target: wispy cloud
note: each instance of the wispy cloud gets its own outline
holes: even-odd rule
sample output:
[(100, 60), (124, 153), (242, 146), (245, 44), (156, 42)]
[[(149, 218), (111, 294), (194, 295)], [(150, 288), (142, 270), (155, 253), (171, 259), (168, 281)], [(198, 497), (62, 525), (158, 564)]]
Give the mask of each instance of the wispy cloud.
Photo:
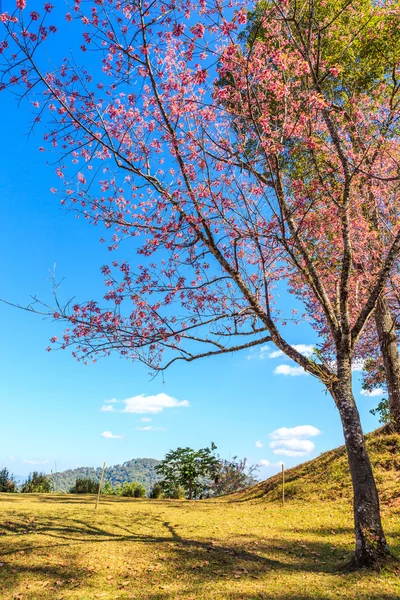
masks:
[(152, 420), (151, 418), (147, 417), (143, 417), (139, 420), (142, 422), (151, 422)]
[(44, 465), (49, 463), (51, 461), (47, 460), (42, 461), (28, 460), (23, 460), (22, 462), (23, 464), (36, 465)]
[(120, 412), (140, 414), (157, 414), (168, 408), (190, 407), (190, 403), (186, 400), (181, 401), (164, 393), (158, 393), (160, 394), (146, 396), (143, 394), (137, 395), (117, 402), (117, 404), (123, 406), (123, 408), (117, 408), (109, 404), (105, 404), (101, 407), (101, 411), (110, 412)]
[(109, 431), (105, 431), (100, 435), (104, 438), (109, 439), (123, 439), (124, 436), (122, 435), (113, 434), (113, 433)]
[(279, 365), (272, 371), (276, 375), (281, 375), (294, 377), (295, 376), (302, 376), (306, 375), (307, 377), (308, 373), (300, 366), (294, 366), (283, 364), (284, 365)]
[(374, 397), (381, 396), (385, 394), (385, 391), (381, 388), (377, 388), (370, 391), (362, 389), (360, 393), (365, 396), (370, 397)]
[(142, 427), (136, 427), (136, 430), (141, 431), (166, 431), (166, 429), (162, 427), (144, 426)]
[(270, 461), (266, 459), (262, 459), (259, 461), (259, 465), (261, 466), (268, 467), (275, 467), (273, 468), (279, 467), (283, 464), (282, 461), (274, 462), (270, 462)]
[[(280, 350), (271, 350), (268, 345), (264, 345), (259, 348), (257, 354), (253, 352), (248, 355), (247, 358), (249, 360), (256, 358), (260, 360), (273, 359), (284, 357), (286, 355)], [(314, 352), (314, 346), (306, 344), (299, 344), (291, 346), (295, 349), (302, 354), (307, 357), (311, 357)]]
[(263, 446), (263, 445), (262, 441), (259, 440), (255, 442), (255, 446), (258, 448), (262, 448)]

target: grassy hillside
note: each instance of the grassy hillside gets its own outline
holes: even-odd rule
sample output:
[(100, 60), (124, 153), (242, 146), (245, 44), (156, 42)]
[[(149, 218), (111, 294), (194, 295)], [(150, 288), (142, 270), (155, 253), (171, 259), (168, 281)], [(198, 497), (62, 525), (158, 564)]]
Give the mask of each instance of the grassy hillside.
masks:
[[(150, 490), (154, 483), (160, 479), (154, 469), (160, 461), (150, 458), (138, 458), (126, 462), (121, 465), (110, 466), (105, 468), (104, 481), (109, 481), (114, 486), (128, 482), (136, 482), (144, 485), (146, 492)], [(81, 468), (72, 469), (54, 474), (55, 492), (68, 492), (75, 483), (77, 478), (88, 477), (96, 481), (100, 481), (102, 467), (95, 468), (89, 467), (79, 467)]]
[[(352, 499), (352, 492), (350, 476), (345, 447), (343, 446), (324, 453), (317, 458), (286, 471), (285, 476), (285, 495), (287, 499), (298, 499), (310, 501), (321, 500), (331, 500), (339, 498)], [(400, 435), (386, 433), (383, 427), (367, 436), (367, 445), (382, 503), (393, 503), (400, 498)], [(229, 496), (229, 500), (242, 500), (263, 499), (269, 501), (280, 501), (282, 490), (282, 476), (279, 474), (240, 493)]]

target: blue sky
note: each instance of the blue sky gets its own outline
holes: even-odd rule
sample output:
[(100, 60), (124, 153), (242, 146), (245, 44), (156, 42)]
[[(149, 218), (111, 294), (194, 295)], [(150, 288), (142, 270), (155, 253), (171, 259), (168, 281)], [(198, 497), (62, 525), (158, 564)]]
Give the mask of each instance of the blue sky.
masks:
[[(2, 343), (0, 347), (0, 467), (6, 466), (17, 475), (25, 475), (34, 469), (51, 470), (87, 465), (118, 464), (135, 457), (161, 458), (171, 448), (188, 445), (197, 448), (215, 442), (222, 457), (246, 456), (251, 463), (270, 462), (261, 467), (259, 477), (265, 478), (278, 470), (281, 459), (289, 467), (343, 443), (340, 420), (331, 398), (317, 380), (290, 370), (294, 366), (286, 357), (272, 355), (274, 346), (185, 364), (176, 363), (163, 377), (151, 378), (146, 367), (113, 357), (86, 366), (75, 361), (69, 351), (46, 352), (50, 337), (62, 333), (58, 324), (0, 303)], [(47, 301), (51, 298), (50, 270), (56, 265), (57, 279), (64, 278), (60, 293), (65, 299), (75, 295), (80, 300), (103, 297), (104, 289), (100, 268), (110, 257), (105, 247), (98, 243), (99, 231), (61, 208), (58, 199), (48, 190), (59, 183), (53, 167), (46, 165), (47, 155), (37, 151), (41, 143), (40, 133), (27, 138), (30, 115), (11, 96), (2, 93), (0, 103), (3, 119), (1, 132), (0, 165), (2, 216), (0, 223), (1, 298), (25, 305), (33, 294)], [(378, 400), (360, 395), (359, 373), (355, 372), (355, 393), (366, 432), (378, 426), (377, 419), (368, 413)], [(290, 343), (308, 345), (316, 344), (315, 334), (301, 324), (288, 330)], [(296, 431), (275, 431), (300, 426)]]

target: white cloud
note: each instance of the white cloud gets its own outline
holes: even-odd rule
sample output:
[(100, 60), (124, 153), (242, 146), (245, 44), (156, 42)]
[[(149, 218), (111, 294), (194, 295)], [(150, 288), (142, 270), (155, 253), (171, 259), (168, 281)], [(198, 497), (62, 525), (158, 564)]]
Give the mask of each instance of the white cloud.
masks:
[(259, 465), (261, 466), (268, 467), (272, 467), (274, 468), (279, 467), (283, 464), (282, 461), (274, 462), (270, 462), (270, 461), (266, 459), (262, 459), (259, 461)]
[(123, 439), (124, 436), (115, 434), (111, 434), (113, 433), (109, 431), (103, 431), (105, 432), (101, 433), (101, 436), (107, 439)]
[(51, 461), (47, 460), (42, 461), (28, 460), (23, 460), (22, 462), (23, 464), (36, 465), (42, 465), (47, 464)]
[(275, 455), (284, 455), (292, 457), (299, 456), (305, 456), (311, 454), (315, 448), (315, 444), (307, 438), (318, 436), (322, 432), (315, 427), (310, 425), (303, 425), (290, 428), (283, 427), (275, 430), (269, 435), (273, 440), (269, 445)]
[(119, 402), (116, 400), (118, 399), (113, 398), (111, 399), (105, 400), (105, 404), (110, 404)]
[(354, 372), (363, 371), (365, 363), (366, 362), (362, 359), (356, 359), (352, 361), (352, 371)]
[(136, 430), (143, 431), (166, 431), (166, 429), (162, 427), (144, 426), (142, 427), (136, 427)]
[(277, 375), (293, 376), (297, 376), (308, 375), (308, 373), (300, 366), (292, 366), (284, 364), (283, 365), (279, 365), (274, 369), (273, 373)]
[(308, 440), (291, 438), (291, 439), (278, 440), (270, 442), (270, 447), (273, 451), (274, 454), (280, 454), (290, 456), (304, 456), (312, 453), (315, 447), (315, 445), (312, 441)]
[(295, 439), (305, 439), (316, 436), (321, 435), (321, 431), (315, 427), (310, 425), (304, 425), (300, 426), (297, 426), (290, 428), (283, 427), (273, 431), (269, 436), (274, 440)]
[[(314, 351), (314, 346), (312, 345), (302, 344), (292, 345), (293, 348), (303, 355), (307, 357), (311, 357), (313, 355)], [(280, 350), (276, 350), (269, 353), (268, 358), (273, 359), (285, 356), (284, 352)]]
[(255, 446), (258, 448), (262, 448), (263, 447), (263, 443), (259, 440), (255, 442)]
[(189, 407), (190, 403), (186, 400), (179, 401), (175, 398), (164, 393), (158, 393), (160, 394), (146, 396), (143, 394), (138, 395), (119, 401), (115, 401), (120, 405), (124, 405), (124, 408), (119, 409), (111, 405), (109, 401), (101, 407), (101, 412), (122, 412), (140, 414), (157, 414), (168, 408), (185, 407)]
[(361, 395), (372, 397), (381, 396), (385, 394), (385, 391), (381, 388), (377, 388), (370, 391), (366, 390), (361, 390)]
[(139, 420), (142, 422), (151, 422), (152, 420), (151, 418), (147, 417), (143, 417)]

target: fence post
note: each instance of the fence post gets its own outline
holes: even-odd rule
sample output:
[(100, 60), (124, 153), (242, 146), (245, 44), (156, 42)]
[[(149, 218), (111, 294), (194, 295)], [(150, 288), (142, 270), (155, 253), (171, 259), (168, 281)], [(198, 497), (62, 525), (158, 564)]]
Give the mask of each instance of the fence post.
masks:
[(284, 463), (282, 463), (282, 505), (286, 504), (285, 503), (285, 474)]
[(99, 502), (99, 501), (102, 485), (103, 480), (104, 472), (106, 465), (106, 464), (104, 461), (102, 472), (100, 481), (98, 491), (95, 508), (96, 510)]

